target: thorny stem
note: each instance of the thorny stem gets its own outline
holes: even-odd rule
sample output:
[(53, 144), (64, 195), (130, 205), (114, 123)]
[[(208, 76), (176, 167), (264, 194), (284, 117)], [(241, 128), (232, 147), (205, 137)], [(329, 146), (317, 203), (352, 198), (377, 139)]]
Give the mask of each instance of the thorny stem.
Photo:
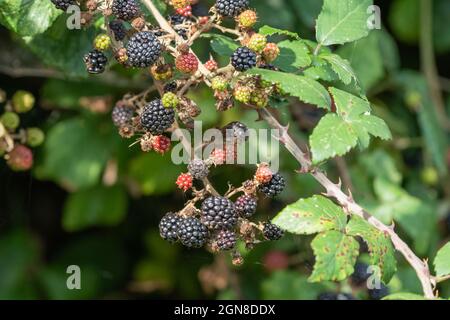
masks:
[[(337, 184), (333, 183), (320, 169), (313, 167), (309, 156), (304, 152), (300, 148), (291, 137), (288, 132), (288, 127), (282, 126), (267, 109), (262, 109), (258, 110), (260, 117), (268, 123), (272, 128), (280, 130), (280, 141), (293, 156), (294, 156), (301, 166), (301, 172), (310, 173), (326, 190), (326, 195), (335, 199), (347, 211), (364, 219), (378, 230), (389, 236), (396, 250), (400, 252), (408, 262), (414, 269), (421, 283), (425, 298), (432, 299), (436, 298), (432, 289), (436, 284), (436, 282), (430, 273), (427, 261), (422, 261), (396, 233), (393, 226), (388, 226), (384, 224), (376, 218), (372, 216), (354, 201), (353, 197), (345, 194), (342, 190), (341, 183)], [(170, 33), (174, 33), (174, 31), (150, 0), (142, 0), (152, 13), (159, 24), (164, 30)], [(206, 78), (210, 73), (199, 60), (199, 70)], [(316, 47), (315, 54), (319, 54), (320, 44)]]
[[(307, 156), (300, 148), (292, 149), (292, 147), (295, 143), (288, 133), (285, 131), (282, 142), (291, 153), (300, 163), (302, 172), (309, 172), (326, 190), (326, 195), (335, 198), (339, 204), (350, 212), (363, 218), (378, 230), (389, 236), (396, 250), (400, 252), (414, 269), (422, 285), (425, 297), (430, 299), (434, 299), (433, 286), (434, 284), (431, 278), (427, 262), (418, 258), (405, 242), (396, 234), (393, 227), (384, 224), (376, 218), (372, 216), (353, 200), (352, 195), (348, 196), (342, 190), (340, 184), (333, 183), (320, 169), (312, 167), (311, 162)], [(286, 130), (272, 115), (267, 109), (261, 109), (260, 116), (269, 123), (272, 128)]]

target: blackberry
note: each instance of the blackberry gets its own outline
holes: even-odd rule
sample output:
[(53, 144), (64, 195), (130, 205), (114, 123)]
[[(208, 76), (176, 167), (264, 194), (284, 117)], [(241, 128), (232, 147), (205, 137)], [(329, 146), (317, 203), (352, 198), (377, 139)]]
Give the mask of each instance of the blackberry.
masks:
[(114, 35), (115, 40), (117, 41), (121, 41), (126, 37), (127, 33), (127, 31), (122, 21), (118, 20), (114, 20), (109, 23), (109, 26)]
[(201, 220), (208, 228), (213, 229), (231, 229), (237, 222), (237, 215), (234, 203), (228, 199), (224, 197), (210, 197), (205, 200), (202, 204), (201, 209)]
[(130, 64), (135, 67), (139, 67), (143, 68), (148, 67), (155, 63), (160, 56), (162, 52), (162, 48), (161, 44), (157, 38), (152, 32), (148, 31), (144, 31), (136, 34), (132, 36), (127, 45), (126, 49)]
[(238, 121), (234, 121), (225, 126), (223, 129), (226, 136), (227, 141), (233, 140), (237, 140), (239, 142), (243, 142), (248, 139), (248, 127), (244, 124)]
[(112, 7), (112, 10), (114, 14), (115, 15), (119, 18), (126, 21), (129, 21), (136, 17), (140, 15), (141, 11), (138, 2), (135, 0), (114, 0)]
[(167, 213), (161, 220), (159, 224), (159, 228), (160, 234), (163, 239), (168, 241), (171, 242), (175, 242), (179, 239), (177, 234), (182, 218), (176, 214), (174, 213)]
[(132, 118), (134, 113), (133, 109), (121, 103), (117, 103), (113, 109), (112, 112), (112, 120), (115, 126), (120, 127), (124, 126), (130, 122)]
[(189, 163), (188, 168), (189, 173), (196, 179), (200, 180), (207, 177), (209, 173), (209, 169), (205, 162), (202, 160), (198, 159), (194, 159)]
[(217, 247), (222, 251), (230, 250), (234, 248), (237, 242), (236, 235), (233, 231), (227, 230), (221, 230), (218, 234), (216, 240)]
[(77, 4), (75, 0), (51, 0), (55, 7), (61, 10), (66, 11), (69, 6), (71, 5), (75, 5)]
[(98, 74), (104, 72), (105, 70), (106, 65), (108, 61), (107, 57), (101, 52), (97, 50), (94, 49), (88, 53), (84, 56), (84, 61), (86, 65), (87, 71), (92, 74)]
[(164, 92), (175, 92), (177, 90), (178, 86), (176, 82), (175, 81), (171, 81), (171, 82), (166, 83), (163, 88)]
[(178, 227), (177, 235), (182, 244), (188, 247), (193, 248), (199, 248), (203, 246), (206, 242), (208, 238), (208, 230), (205, 225), (203, 225), (199, 219), (191, 217), (182, 219)]
[(260, 191), (268, 197), (274, 197), (281, 193), (284, 190), (285, 186), (285, 181), (283, 177), (278, 173), (275, 173), (269, 182), (262, 184), (259, 185), (258, 188)]
[(269, 222), (265, 222), (263, 228), (263, 234), (266, 239), (269, 240), (273, 241), (281, 239), (284, 235), (284, 231), (277, 226)]
[(168, 15), (167, 20), (172, 24), (170, 25), (174, 26), (185, 23), (187, 20), (187, 18), (181, 15), (178, 14)]
[(231, 63), (234, 68), (238, 71), (245, 71), (252, 68), (256, 66), (257, 58), (257, 56), (255, 52), (250, 49), (246, 47), (238, 47), (240, 48), (236, 49), (231, 58)]
[(218, 13), (224, 16), (233, 17), (237, 16), (238, 15), (246, 9), (248, 8), (249, 4), (249, 0), (217, 0), (215, 6)]
[(154, 135), (160, 135), (166, 130), (171, 127), (174, 122), (175, 114), (173, 108), (165, 108), (162, 104), (161, 99), (156, 99), (147, 104), (144, 108), (140, 117), (140, 121), (143, 128), (148, 131)]
[(257, 202), (255, 198), (251, 196), (246, 194), (241, 196), (236, 200), (235, 204), (237, 212), (243, 216), (244, 217), (248, 218), (255, 214), (257, 206)]
[(382, 284), (381, 284), (379, 289), (369, 289), (368, 292), (370, 299), (375, 300), (380, 300), (389, 294), (389, 288), (386, 286)]
[(258, 66), (259, 68), (269, 70), (276, 71), (280, 70), (277, 67), (271, 64), (263, 63)]
[(371, 275), (368, 271), (368, 267), (369, 267), (367, 264), (359, 262), (355, 264), (354, 270), (355, 270), (351, 277), (352, 282), (357, 285), (361, 285), (365, 283), (370, 276)]

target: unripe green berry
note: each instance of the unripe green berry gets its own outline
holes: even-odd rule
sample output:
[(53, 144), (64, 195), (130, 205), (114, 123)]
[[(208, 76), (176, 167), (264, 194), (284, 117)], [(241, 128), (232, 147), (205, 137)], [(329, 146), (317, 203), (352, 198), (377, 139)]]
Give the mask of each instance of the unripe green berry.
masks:
[(36, 147), (42, 144), (44, 140), (45, 136), (42, 130), (38, 128), (28, 128), (26, 131), (26, 140), (27, 144), (31, 147)]
[(243, 12), (238, 16), (238, 22), (241, 27), (250, 28), (257, 22), (257, 15), (255, 11), (251, 10), (247, 10)]
[(14, 110), (18, 113), (24, 113), (30, 111), (33, 107), (35, 103), (35, 99), (31, 92), (20, 90), (13, 95), (12, 100)]
[(439, 182), (439, 175), (437, 171), (434, 167), (427, 167), (423, 169), (421, 173), (421, 178), (424, 184), (431, 186), (436, 186)]
[(250, 102), (251, 94), (251, 88), (244, 86), (236, 86), (234, 89), (233, 95), (236, 100), (245, 104), (247, 104)]
[(97, 36), (94, 41), (94, 48), (100, 51), (103, 51), (108, 50), (111, 44), (111, 40), (109, 36), (105, 34), (101, 34)]
[(215, 76), (211, 81), (211, 86), (213, 90), (222, 91), (226, 90), (228, 86), (228, 82), (227, 81), (224, 77), (220, 76)]
[(20, 120), (19, 116), (16, 113), (8, 111), (2, 115), (0, 120), (4, 126), (6, 128), (12, 130), (16, 129), (19, 125), (20, 124)]
[(162, 103), (165, 108), (175, 108), (178, 106), (179, 100), (177, 96), (173, 93), (171, 92), (167, 92), (163, 95), (162, 99)]
[(263, 35), (255, 33), (256, 34), (252, 35), (248, 43), (248, 48), (249, 48), (254, 51), (259, 53), (262, 52), (265, 47), (266, 47), (267, 41), (266, 37)]
[(268, 95), (267, 94), (264, 90), (254, 90), (251, 95), (250, 102), (253, 105), (260, 108), (267, 106), (269, 99)]

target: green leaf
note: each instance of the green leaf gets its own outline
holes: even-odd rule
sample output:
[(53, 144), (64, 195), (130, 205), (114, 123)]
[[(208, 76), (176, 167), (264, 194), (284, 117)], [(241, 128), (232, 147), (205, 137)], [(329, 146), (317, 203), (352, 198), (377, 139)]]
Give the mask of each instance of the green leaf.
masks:
[(329, 230), (342, 230), (345, 228), (347, 217), (342, 208), (336, 205), (330, 200), (323, 196), (314, 195), (313, 197), (305, 199), (301, 199), (294, 203), (289, 205), (284, 209), (273, 219), (273, 223), (277, 225), (281, 228), (295, 234), (312, 234)]
[(396, 272), (396, 268), (395, 251), (392, 245), (390, 238), (380, 231), (371, 226), (367, 221), (357, 216), (352, 216), (352, 217), (346, 228), (346, 234), (354, 236), (360, 236), (367, 244), (369, 252), (371, 265), (376, 265), (380, 268), (383, 282), (387, 284)]
[(345, 279), (354, 272), (354, 265), (359, 252), (359, 243), (352, 237), (346, 235), (338, 231), (331, 230), (317, 235), (311, 243), (312, 248), (316, 259), (313, 272), (309, 278), (309, 281), (314, 282), (318, 282), (326, 280), (335, 281), (340, 281)]
[(64, 209), (62, 222), (65, 230), (70, 231), (77, 231), (94, 226), (114, 226), (121, 222), (125, 217), (127, 206), (127, 195), (125, 190), (119, 186), (111, 187), (98, 186), (89, 189), (81, 190), (70, 195), (66, 202)]
[(266, 25), (259, 29), (258, 33), (269, 36), (277, 34), (280, 35), (285, 35), (296, 39), (300, 39), (299, 35), (296, 33), (287, 30), (283, 30)]
[(390, 139), (391, 135), (387, 126), (383, 120), (370, 114), (370, 104), (365, 100), (343, 91), (332, 87), (330, 90), (335, 102), (337, 114), (327, 114), (322, 118), (310, 137), (310, 143), (313, 156), (313, 162), (318, 163), (329, 158), (346, 154), (359, 143), (364, 149), (368, 146), (370, 139), (370, 134), (385, 140)]
[(233, 53), (239, 46), (234, 40), (230, 38), (222, 35), (214, 34), (205, 34), (201, 37), (212, 38), (210, 44), (213, 50), (220, 55), (227, 56), (231, 56)]
[(142, 154), (131, 161), (128, 169), (128, 173), (138, 184), (145, 195), (159, 195), (167, 193), (174, 189), (176, 179), (180, 172), (180, 169), (170, 161), (170, 153), (164, 156), (154, 153), (150, 153), (148, 154)]
[(425, 300), (427, 299), (423, 296), (416, 294), (409, 293), (405, 292), (401, 292), (399, 293), (395, 293), (387, 296), (382, 299), (383, 300)]
[(318, 82), (304, 76), (303, 76), (263, 69), (252, 69), (246, 72), (249, 74), (259, 74), (266, 80), (279, 84), (283, 90), (292, 96), (297, 97), (304, 102), (316, 105), (321, 108), (329, 110), (330, 109), (331, 101), (330, 97), (326, 89)]
[(336, 73), (343, 83), (347, 85), (350, 84), (354, 80), (358, 84), (358, 80), (349, 62), (338, 55), (334, 54), (323, 53), (319, 56), (324, 59), (330, 63), (332, 70)]
[(315, 300), (320, 293), (333, 290), (335, 286), (330, 283), (312, 283), (308, 282), (306, 277), (295, 271), (284, 270), (282, 271), (277, 271), (270, 275), (262, 284), (262, 291), (263, 299), (276, 300), (287, 300), (291, 299), (302, 300)]
[(303, 41), (293, 41), (286, 40), (277, 44), (280, 49), (280, 53), (279, 57), (275, 60), (273, 64), (278, 67), (282, 70), (289, 72), (295, 72), (302, 68), (310, 65), (312, 61), (309, 55), (309, 50)]
[(448, 243), (442, 247), (438, 252), (434, 261), (434, 264), (436, 272), (436, 276), (440, 277), (450, 275), (450, 242), (446, 242)]
[(62, 12), (56, 8), (50, 0), (2, 0), (0, 3), (0, 23), (4, 25), (7, 28), (21, 36), (33, 36), (45, 32)]
[(51, 178), (61, 183), (65, 186), (71, 189), (75, 189), (93, 186), (97, 184), (104, 167), (107, 161), (112, 155), (113, 151), (116, 151), (120, 138), (115, 129), (110, 122), (103, 122), (96, 118), (94, 119), (77, 117), (69, 120), (61, 121), (51, 128), (47, 135), (44, 147), (43, 159), (36, 169), (36, 174), (42, 178)]
[(369, 31), (367, 23), (369, 16), (367, 12), (369, 6), (373, 4), (372, 0), (325, 0), (322, 10), (317, 20), (316, 37), (318, 42), (326, 46), (337, 44), (341, 44), (357, 40), (368, 35)]
[(69, 30), (66, 26), (66, 16), (62, 15), (55, 22), (46, 32), (32, 37), (24, 37), (25, 45), (45, 63), (51, 66), (57, 67), (69, 76), (87, 77), (87, 74), (83, 60), (84, 55), (92, 49), (92, 42), (97, 32), (94, 27), (80, 30)]

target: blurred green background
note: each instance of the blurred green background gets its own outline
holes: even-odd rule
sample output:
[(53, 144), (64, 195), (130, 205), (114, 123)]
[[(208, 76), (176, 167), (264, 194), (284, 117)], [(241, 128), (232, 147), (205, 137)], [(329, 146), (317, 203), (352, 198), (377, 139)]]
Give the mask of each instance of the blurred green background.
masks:
[[(211, 254), (203, 250), (191, 250), (164, 242), (159, 236), (157, 225), (164, 213), (181, 209), (187, 198), (175, 188), (175, 178), (187, 168), (171, 164), (170, 155), (143, 154), (137, 145), (128, 147), (133, 141), (120, 138), (110, 119), (111, 107), (124, 93), (141, 91), (152, 82), (147, 74), (112, 65), (111, 70), (100, 76), (86, 76), (82, 60), (98, 31), (95, 26), (83, 31), (70, 31), (63, 27), (64, 17), (60, 16), (45, 33), (29, 38), (20, 29), (12, 31), (0, 26), (0, 86), (10, 97), (17, 89), (32, 91), (38, 102), (36, 108), (22, 119), (22, 126), (39, 126), (46, 132), (46, 141), (35, 153), (35, 166), (31, 172), (14, 173), (0, 159), (0, 299), (164, 298), (313, 299), (323, 291), (353, 292), (359, 298), (367, 298), (366, 292), (351, 287), (348, 282), (311, 284), (306, 281), (314, 262), (309, 244), (311, 237), (287, 236), (275, 243), (265, 243), (244, 254), (246, 263), (240, 267), (233, 267), (228, 256)], [(384, 221), (396, 220), (399, 232), (421, 257), (434, 257), (436, 251), (450, 236), (449, 130), (442, 128), (422, 70), (427, 65), (421, 58), (425, 43), (421, 39), (420, 0), (375, 1), (381, 8), (383, 29), (371, 32), (369, 37), (338, 48), (338, 52), (351, 62), (375, 108), (375, 113), (387, 121), (395, 138), (388, 142), (375, 141), (369, 150), (352, 152), (344, 161), (330, 161), (326, 168), (333, 179), (343, 172), (351, 175), (344, 182), (353, 192), (355, 199)], [(258, 10), (260, 23), (298, 32), (304, 38), (314, 39), (314, 23), (322, 5), (322, 0), (252, 0), (252, 5)], [(433, 41), (447, 117), (450, 111), (450, 32), (448, 24), (450, 16), (450, 0), (434, 0), (433, 5)], [(275, 201), (259, 202), (258, 219), (269, 219), (288, 203), (322, 191), (311, 178), (295, 174), (296, 162), (284, 151), (281, 156), (282, 172), (287, 180), (287, 190)], [(253, 128), (264, 126), (255, 122), (256, 114), (236, 108), (221, 114), (216, 112), (211, 91), (200, 87), (190, 95), (201, 108), (204, 127), (221, 126), (238, 119)], [(307, 138), (321, 113), (294, 105), (280, 107), (277, 112), (298, 138)], [(391, 292), (404, 291), (421, 293), (420, 285), (412, 269), (399, 256), (399, 271), (389, 285)], [(253, 167), (226, 167), (214, 169), (211, 179), (219, 190), (225, 191), (228, 182), (239, 184), (243, 178), (251, 177)], [(82, 290), (68, 290), (66, 268), (70, 265), (80, 265), (82, 273)], [(206, 38), (195, 45), (205, 62), (210, 52)], [(440, 292), (443, 297), (450, 297), (450, 285), (441, 285)], [(0, 18), (5, 14), (0, 0)], [(200, 5), (207, 6), (206, 1), (200, 0)]]

